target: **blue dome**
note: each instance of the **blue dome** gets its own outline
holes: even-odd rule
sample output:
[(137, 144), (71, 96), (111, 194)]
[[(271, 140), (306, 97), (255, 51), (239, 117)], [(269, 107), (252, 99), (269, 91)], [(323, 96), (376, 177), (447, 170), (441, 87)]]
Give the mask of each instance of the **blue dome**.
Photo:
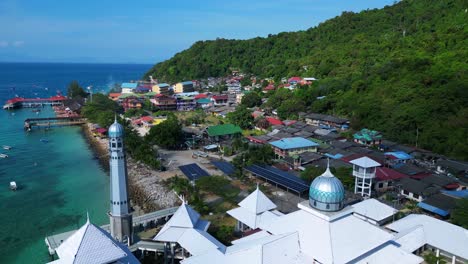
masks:
[(345, 196), (345, 191), (343, 186), (340, 180), (333, 175), (328, 168), (322, 175), (318, 177), (311, 183), (309, 193), (309, 203), (311, 207), (324, 211), (337, 211), (342, 209), (344, 204), (343, 203)]
[(108, 133), (109, 137), (123, 137), (124, 133), (124, 128), (121, 124), (117, 123), (117, 120), (115, 120), (115, 121), (109, 128)]

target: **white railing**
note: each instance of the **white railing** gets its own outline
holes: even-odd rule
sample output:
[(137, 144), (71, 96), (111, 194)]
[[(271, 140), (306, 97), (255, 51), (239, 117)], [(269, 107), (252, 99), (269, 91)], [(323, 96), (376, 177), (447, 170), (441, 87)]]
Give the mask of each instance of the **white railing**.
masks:
[(375, 173), (367, 173), (355, 171), (353, 169), (353, 176), (355, 176), (361, 178), (375, 178)]

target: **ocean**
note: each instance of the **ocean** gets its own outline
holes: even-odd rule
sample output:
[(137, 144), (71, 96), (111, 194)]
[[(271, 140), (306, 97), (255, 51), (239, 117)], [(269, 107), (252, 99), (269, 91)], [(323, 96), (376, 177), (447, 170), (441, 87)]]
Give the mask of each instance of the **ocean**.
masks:
[[(8, 154), (8, 158), (0, 159), (0, 263), (45, 263), (51, 260), (44, 240), (47, 235), (75, 229), (85, 223), (87, 211), (92, 223), (99, 225), (108, 223), (108, 218), (109, 176), (101, 167), (86, 142), (79, 127), (54, 128), (50, 130), (35, 130), (28, 132), (23, 131), (23, 121), (29, 117), (46, 117), (55, 116), (51, 107), (44, 107), (38, 115), (27, 108), (8, 111), (0, 109), (0, 146), (5, 145), (13, 146), (11, 150), (0, 149), (0, 153)], [(92, 86), (93, 92), (106, 92), (117, 83), (139, 79), (152, 65), (40, 63), (0, 63), (0, 105), (10, 98), (17, 96), (32, 98), (39, 97), (50, 97), (60, 92), (65, 95), (68, 84), (75, 79), (84, 87)], [(16, 181), (19, 188), (15, 193), (9, 190), (9, 181)], [(47, 138), (47, 143), (40, 141)]]

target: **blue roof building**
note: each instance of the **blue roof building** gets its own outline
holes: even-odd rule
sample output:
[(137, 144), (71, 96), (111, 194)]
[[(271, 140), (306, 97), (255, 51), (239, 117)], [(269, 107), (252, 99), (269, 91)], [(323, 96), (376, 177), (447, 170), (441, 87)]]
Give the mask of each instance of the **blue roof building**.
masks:
[(403, 151), (395, 151), (391, 152), (386, 152), (384, 153), (386, 161), (387, 164), (394, 168), (404, 166), (402, 165), (413, 158), (413, 157), (405, 152)]
[(121, 84), (122, 89), (126, 88), (130, 89), (134, 89), (136, 88), (138, 84), (136, 83), (122, 83), (122, 86)]
[(280, 140), (269, 142), (269, 143), (274, 149), (277, 158), (283, 158), (287, 156), (291, 156), (303, 153), (304, 152), (317, 152), (317, 148), (319, 144), (304, 138), (300, 137), (293, 137), (291, 138), (284, 138)]

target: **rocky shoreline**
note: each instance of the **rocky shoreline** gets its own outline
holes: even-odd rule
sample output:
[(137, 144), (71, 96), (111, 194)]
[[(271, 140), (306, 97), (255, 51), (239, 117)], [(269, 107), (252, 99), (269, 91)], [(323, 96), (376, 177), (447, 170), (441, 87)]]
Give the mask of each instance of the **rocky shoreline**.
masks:
[[(175, 206), (178, 200), (177, 196), (162, 183), (162, 179), (156, 174), (158, 173), (139, 161), (134, 161), (131, 157), (127, 156), (127, 164), (129, 191), (130, 199), (137, 214), (140, 214), (149, 212), (164, 208)], [(93, 152), (105, 170), (109, 172), (109, 157), (107, 140), (94, 137), (91, 128), (91, 124), (87, 122), (83, 127), (82, 131), (87, 141)]]

